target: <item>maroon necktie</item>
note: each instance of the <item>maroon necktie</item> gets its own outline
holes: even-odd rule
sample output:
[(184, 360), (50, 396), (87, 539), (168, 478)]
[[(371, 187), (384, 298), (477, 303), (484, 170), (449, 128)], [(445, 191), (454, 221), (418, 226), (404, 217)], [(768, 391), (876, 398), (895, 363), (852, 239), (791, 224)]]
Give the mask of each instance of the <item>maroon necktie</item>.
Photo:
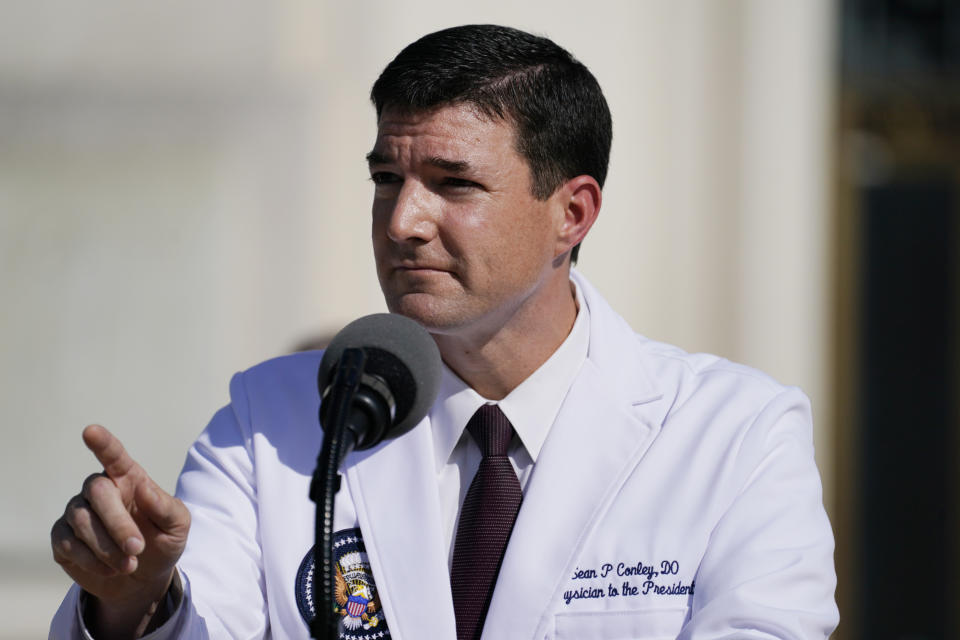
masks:
[(508, 448), (513, 432), (512, 425), (497, 405), (480, 406), (466, 427), (479, 446), (483, 456), (463, 503), (456, 535), (451, 576), (452, 591), (458, 640), (476, 640), (480, 638), (499, 570), (522, 499), (522, 492), (517, 476), (507, 455)]

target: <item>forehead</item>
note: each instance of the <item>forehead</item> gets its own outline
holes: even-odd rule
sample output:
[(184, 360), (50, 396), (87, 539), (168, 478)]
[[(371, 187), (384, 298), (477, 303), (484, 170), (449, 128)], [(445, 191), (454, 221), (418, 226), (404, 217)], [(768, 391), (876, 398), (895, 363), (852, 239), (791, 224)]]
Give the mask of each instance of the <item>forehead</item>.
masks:
[(491, 153), (500, 154), (515, 150), (515, 138), (513, 124), (505, 119), (488, 117), (472, 105), (461, 103), (427, 110), (411, 111), (388, 107), (384, 109), (378, 123), (377, 139), (374, 151), (382, 153), (391, 153), (393, 147), (417, 147), (411, 152), (422, 151), (426, 153), (455, 152), (460, 154), (481, 155)]

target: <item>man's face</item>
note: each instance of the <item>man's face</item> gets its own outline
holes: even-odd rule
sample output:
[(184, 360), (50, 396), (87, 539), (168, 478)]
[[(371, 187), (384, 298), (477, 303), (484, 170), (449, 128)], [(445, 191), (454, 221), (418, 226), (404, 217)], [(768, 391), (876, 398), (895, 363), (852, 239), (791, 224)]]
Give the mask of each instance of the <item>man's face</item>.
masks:
[(564, 250), (558, 249), (557, 230), (563, 217), (556, 193), (544, 202), (532, 196), (530, 171), (525, 159), (516, 152), (513, 128), (507, 121), (484, 119), (469, 105), (456, 105), (425, 112), (409, 114), (387, 108), (381, 115), (375, 147), (368, 157), (375, 190), (372, 212), (372, 236), (379, 280), (389, 309), (418, 321), (434, 334), (468, 335), (471, 331), (492, 332), (509, 322), (518, 311), (530, 311), (556, 272), (553, 258)]

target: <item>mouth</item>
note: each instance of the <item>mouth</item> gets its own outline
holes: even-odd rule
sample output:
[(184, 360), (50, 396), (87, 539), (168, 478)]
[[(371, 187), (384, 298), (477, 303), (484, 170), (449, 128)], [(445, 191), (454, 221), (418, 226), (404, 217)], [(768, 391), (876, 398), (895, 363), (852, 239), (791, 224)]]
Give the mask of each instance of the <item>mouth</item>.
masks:
[(404, 264), (394, 266), (394, 271), (405, 273), (415, 274), (450, 273), (448, 269), (430, 265)]

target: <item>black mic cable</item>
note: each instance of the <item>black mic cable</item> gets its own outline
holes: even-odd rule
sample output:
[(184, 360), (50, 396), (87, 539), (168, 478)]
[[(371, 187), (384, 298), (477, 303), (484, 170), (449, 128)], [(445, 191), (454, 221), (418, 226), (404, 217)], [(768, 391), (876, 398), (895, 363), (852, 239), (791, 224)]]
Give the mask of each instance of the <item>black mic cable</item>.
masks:
[(342, 329), (333, 340), (322, 358), (318, 374), (318, 385), (321, 395), (320, 419), (324, 437), (310, 489), (310, 497), (316, 504), (315, 534), (316, 538), (313, 586), (315, 615), (310, 624), (312, 638), (336, 640), (338, 636), (338, 620), (334, 615), (334, 595), (332, 535), (335, 496), (340, 487), (339, 465), (350, 451), (368, 449), (385, 439), (398, 436), (410, 430), (425, 417), (436, 397), (440, 378), (440, 356), (436, 344), (426, 331), (413, 320), (394, 314), (374, 314), (354, 321)]

